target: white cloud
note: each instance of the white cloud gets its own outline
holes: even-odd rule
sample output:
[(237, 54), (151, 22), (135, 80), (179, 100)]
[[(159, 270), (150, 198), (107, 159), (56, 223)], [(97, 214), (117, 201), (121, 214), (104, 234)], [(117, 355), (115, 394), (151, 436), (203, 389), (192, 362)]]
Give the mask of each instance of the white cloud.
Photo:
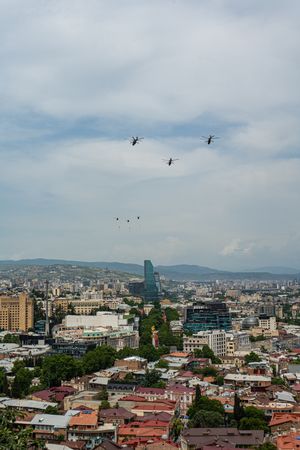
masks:
[[(299, 123), (299, 2), (221, 0), (203, 1), (95, 1), (84, 2), (77, 0), (46, 1), (30, 0), (23, 2), (9, 0), (0, 3), (1, 70), (0, 74), (1, 160), (0, 198), (2, 209), (0, 257), (14, 254), (92, 259), (117, 259), (138, 261), (150, 255), (157, 263), (184, 262), (217, 265), (229, 266), (244, 263), (263, 266), (277, 260), (281, 264), (299, 264), (300, 243), (297, 234), (300, 217), (298, 193), (300, 189)], [(142, 216), (139, 227), (116, 229), (113, 217)], [(222, 137), (210, 147), (200, 141), (200, 136), (212, 132)], [(132, 148), (125, 138), (140, 132), (146, 139), (138, 146)], [(161, 160), (171, 156), (180, 159), (170, 168)]]

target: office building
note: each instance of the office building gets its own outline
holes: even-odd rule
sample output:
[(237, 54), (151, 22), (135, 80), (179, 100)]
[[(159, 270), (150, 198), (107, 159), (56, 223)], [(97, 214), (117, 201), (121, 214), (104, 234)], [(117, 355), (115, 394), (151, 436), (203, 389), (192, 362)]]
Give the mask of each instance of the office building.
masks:
[(208, 345), (213, 351), (216, 356), (224, 356), (226, 353), (226, 335), (225, 331), (219, 330), (213, 330), (209, 331), (201, 331), (196, 334), (192, 336), (183, 336), (183, 352), (193, 352), (197, 349), (202, 349), (204, 345)]
[(227, 305), (222, 302), (211, 301), (213, 302), (205, 303), (203, 302), (199, 304), (186, 308), (185, 311), (184, 329), (191, 332), (196, 333), (200, 331), (215, 330), (222, 330), (227, 331), (231, 329), (231, 317)]
[(149, 260), (145, 260), (144, 263), (144, 298), (146, 302), (150, 301), (151, 302), (158, 301), (160, 296), (160, 284), (159, 273), (155, 272), (151, 261)]
[(10, 331), (28, 331), (28, 329), (33, 327), (34, 323), (34, 313), (33, 300), (29, 298), (28, 294), (23, 293), (18, 296), (0, 296), (0, 329)]

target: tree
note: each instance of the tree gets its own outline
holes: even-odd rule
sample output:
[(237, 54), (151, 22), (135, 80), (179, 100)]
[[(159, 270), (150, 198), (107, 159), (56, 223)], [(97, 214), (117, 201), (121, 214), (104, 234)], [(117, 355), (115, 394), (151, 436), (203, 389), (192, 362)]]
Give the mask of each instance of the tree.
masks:
[(218, 412), (214, 411), (198, 410), (189, 421), (188, 423), (188, 427), (191, 428), (199, 428), (208, 427), (213, 428), (220, 427), (224, 426), (224, 419), (223, 415)]
[(57, 406), (53, 406), (49, 405), (45, 410), (45, 413), (48, 414), (58, 415), (60, 414)]
[(224, 377), (220, 375), (218, 375), (215, 379), (215, 381), (217, 385), (222, 386), (224, 385)]
[(101, 403), (100, 408), (103, 409), (109, 409), (110, 407), (110, 403), (106, 400), (102, 400)]
[(244, 409), (241, 403), (241, 401), (237, 394), (235, 394), (234, 399), (234, 415), (233, 413), (234, 418), (238, 424), (239, 424), (241, 420), (244, 416), (245, 414)]
[(269, 429), (265, 421), (258, 418), (252, 418), (254, 417), (249, 418), (245, 417), (243, 418), (242, 418), (239, 425), (239, 429), (244, 430), (263, 430), (268, 433)]
[(245, 357), (245, 363), (248, 364), (252, 362), (259, 362), (261, 361), (261, 357), (260, 359), (259, 355), (252, 351), (253, 352), (251, 352), (247, 355)]
[(253, 406), (249, 406), (244, 409), (244, 416), (247, 418), (254, 418), (262, 420), (265, 420), (265, 416), (264, 411), (261, 410)]
[(207, 344), (203, 345), (202, 349), (195, 349), (194, 354), (195, 357), (198, 358), (204, 358), (211, 359), (211, 361), (213, 364), (217, 364), (221, 363), (221, 360), (217, 357), (215, 355), (213, 351)]
[(16, 429), (15, 423), (18, 417), (23, 415), (12, 408), (2, 410), (0, 417), (0, 449), (7, 450), (24, 450), (33, 449), (40, 450), (45, 448), (45, 444), (40, 441), (34, 440), (32, 438), (32, 428), (22, 429)]
[(8, 333), (8, 334), (5, 335), (2, 340), (3, 343), (14, 343), (20, 345), (20, 339), (18, 335), (16, 335)]
[(104, 346), (99, 346), (95, 349), (88, 352), (83, 356), (82, 360), (83, 368), (85, 373), (92, 373), (113, 366), (116, 359), (117, 353), (112, 347), (103, 345)]
[(10, 395), (9, 394), (9, 387), (6, 373), (4, 369), (2, 368), (0, 368), (0, 394)]
[(98, 400), (108, 400), (109, 395), (107, 390), (105, 387), (103, 388), (98, 392), (97, 397)]
[(266, 443), (259, 445), (261, 446), (256, 447), (256, 450), (277, 450), (277, 447), (273, 444), (269, 442), (264, 442)]
[(83, 375), (83, 370), (81, 361), (76, 359), (69, 355), (58, 354), (45, 357), (42, 364), (41, 373), (41, 383), (49, 387), (56, 386), (60, 386), (62, 380), (69, 380), (74, 377)]
[(201, 389), (199, 384), (197, 384), (195, 390), (195, 395), (194, 404), (195, 408), (200, 409), (201, 405)]
[(170, 433), (175, 443), (177, 441), (180, 435), (183, 428), (184, 427), (182, 422), (179, 418), (175, 418), (172, 423), (171, 425), (171, 429)]
[(166, 360), (162, 359), (160, 359), (156, 365), (155, 367), (159, 368), (163, 368), (167, 369), (169, 368), (169, 364)]
[(179, 314), (177, 310), (173, 308), (167, 307), (165, 310), (166, 317), (168, 322), (172, 321), (176, 321), (179, 320)]
[(210, 411), (218, 413), (223, 416), (224, 416), (225, 413), (224, 408), (220, 401), (212, 399), (210, 399), (205, 396), (201, 396), (199, 399), (199, 394), (197, 394), (197, 398), (195, 395), (195, 399), (192, 405), (189, 409), (187, 414), (191, 420), (197, 412), (202, 411)]
[(271, 379), (271, 383), (274, 385), (285, 385), (285, 381), (280, 377), (274, 377)]
[(147, 369), (146, 371), (144, 380), (142, 384), (145, 387), (161, 387), (164, 385), (162, 384), (161, 383), (161, 376), (160, 372), (154, 369), (153, 370), (149, 370)]
[(12, 397), (17, 398), (21, 398), (29, 394), (32, 378), (32, 372), (28, 369), (24, 368), (20, 368), (17, 372), (15, 376), (12, 384), (11, 393)]

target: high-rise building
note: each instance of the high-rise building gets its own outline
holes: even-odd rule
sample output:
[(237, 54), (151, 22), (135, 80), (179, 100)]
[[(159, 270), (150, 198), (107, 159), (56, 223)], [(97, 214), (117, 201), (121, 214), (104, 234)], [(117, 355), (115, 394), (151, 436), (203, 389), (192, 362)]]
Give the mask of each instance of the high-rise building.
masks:
[(28, 294), (23, 293), (18, 296), (0, 296), (0, 328), (4, 330), (11, 331), (28, 331), (28, 329), (33, 327), (34, 323), (34, 313), (33, 300), (29, 298)]
[(227, 331), (231, 329), (231, 317), (227, 305), (223, 302), (218, 302), (214, 301), (207, 303), (202, 303), (189, 307), (185, 308), (185, 314), (184, 329), (190, 331), (194, 333), (201, 331), (212, 330), (222, 330)]
[(154, 272), (153, 263), (149, 260), (145, 260), (144, 263), (144, 298), (147, 303), (148, 301), (153, 302), (159, 300), (160, 289), (160, 285), (159, 274)]

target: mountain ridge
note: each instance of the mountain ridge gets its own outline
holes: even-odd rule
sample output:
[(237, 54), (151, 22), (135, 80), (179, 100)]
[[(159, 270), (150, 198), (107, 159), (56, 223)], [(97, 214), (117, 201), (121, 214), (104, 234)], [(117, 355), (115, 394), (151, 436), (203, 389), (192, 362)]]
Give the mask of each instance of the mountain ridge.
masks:
[[(270, 280), (293, 279), (296, 277), (300, 278), (300, 271), (287, 273), (274, 273), (266, 271), (262, 268), (256, 271), (252, 270), (246, 271), (229, 271), (216, 269), (203, 266), (187, 264), (179, 264), (175, 265), (159, 265), (154, 268), (167, 278), (179, 281), (202, 281), (225, 280), (236, 280), (247, 279)], [(0, 260), (0, 266), (11, 265), (15, 266), (38, 265), (42, 266), (61, 265), (70, 265), (103, 269), (115, 270), (128, 273), (134, 275), (144, 275), (143, 265), (131, 263), (96, 261), (86, 261), (58, 259), (36, 258), (34, 259), (8, 260)], [(297, 269), (286, 268), (293, 271)], [(274, 270), (278, 270), (278, 268), (273, 267)]]

